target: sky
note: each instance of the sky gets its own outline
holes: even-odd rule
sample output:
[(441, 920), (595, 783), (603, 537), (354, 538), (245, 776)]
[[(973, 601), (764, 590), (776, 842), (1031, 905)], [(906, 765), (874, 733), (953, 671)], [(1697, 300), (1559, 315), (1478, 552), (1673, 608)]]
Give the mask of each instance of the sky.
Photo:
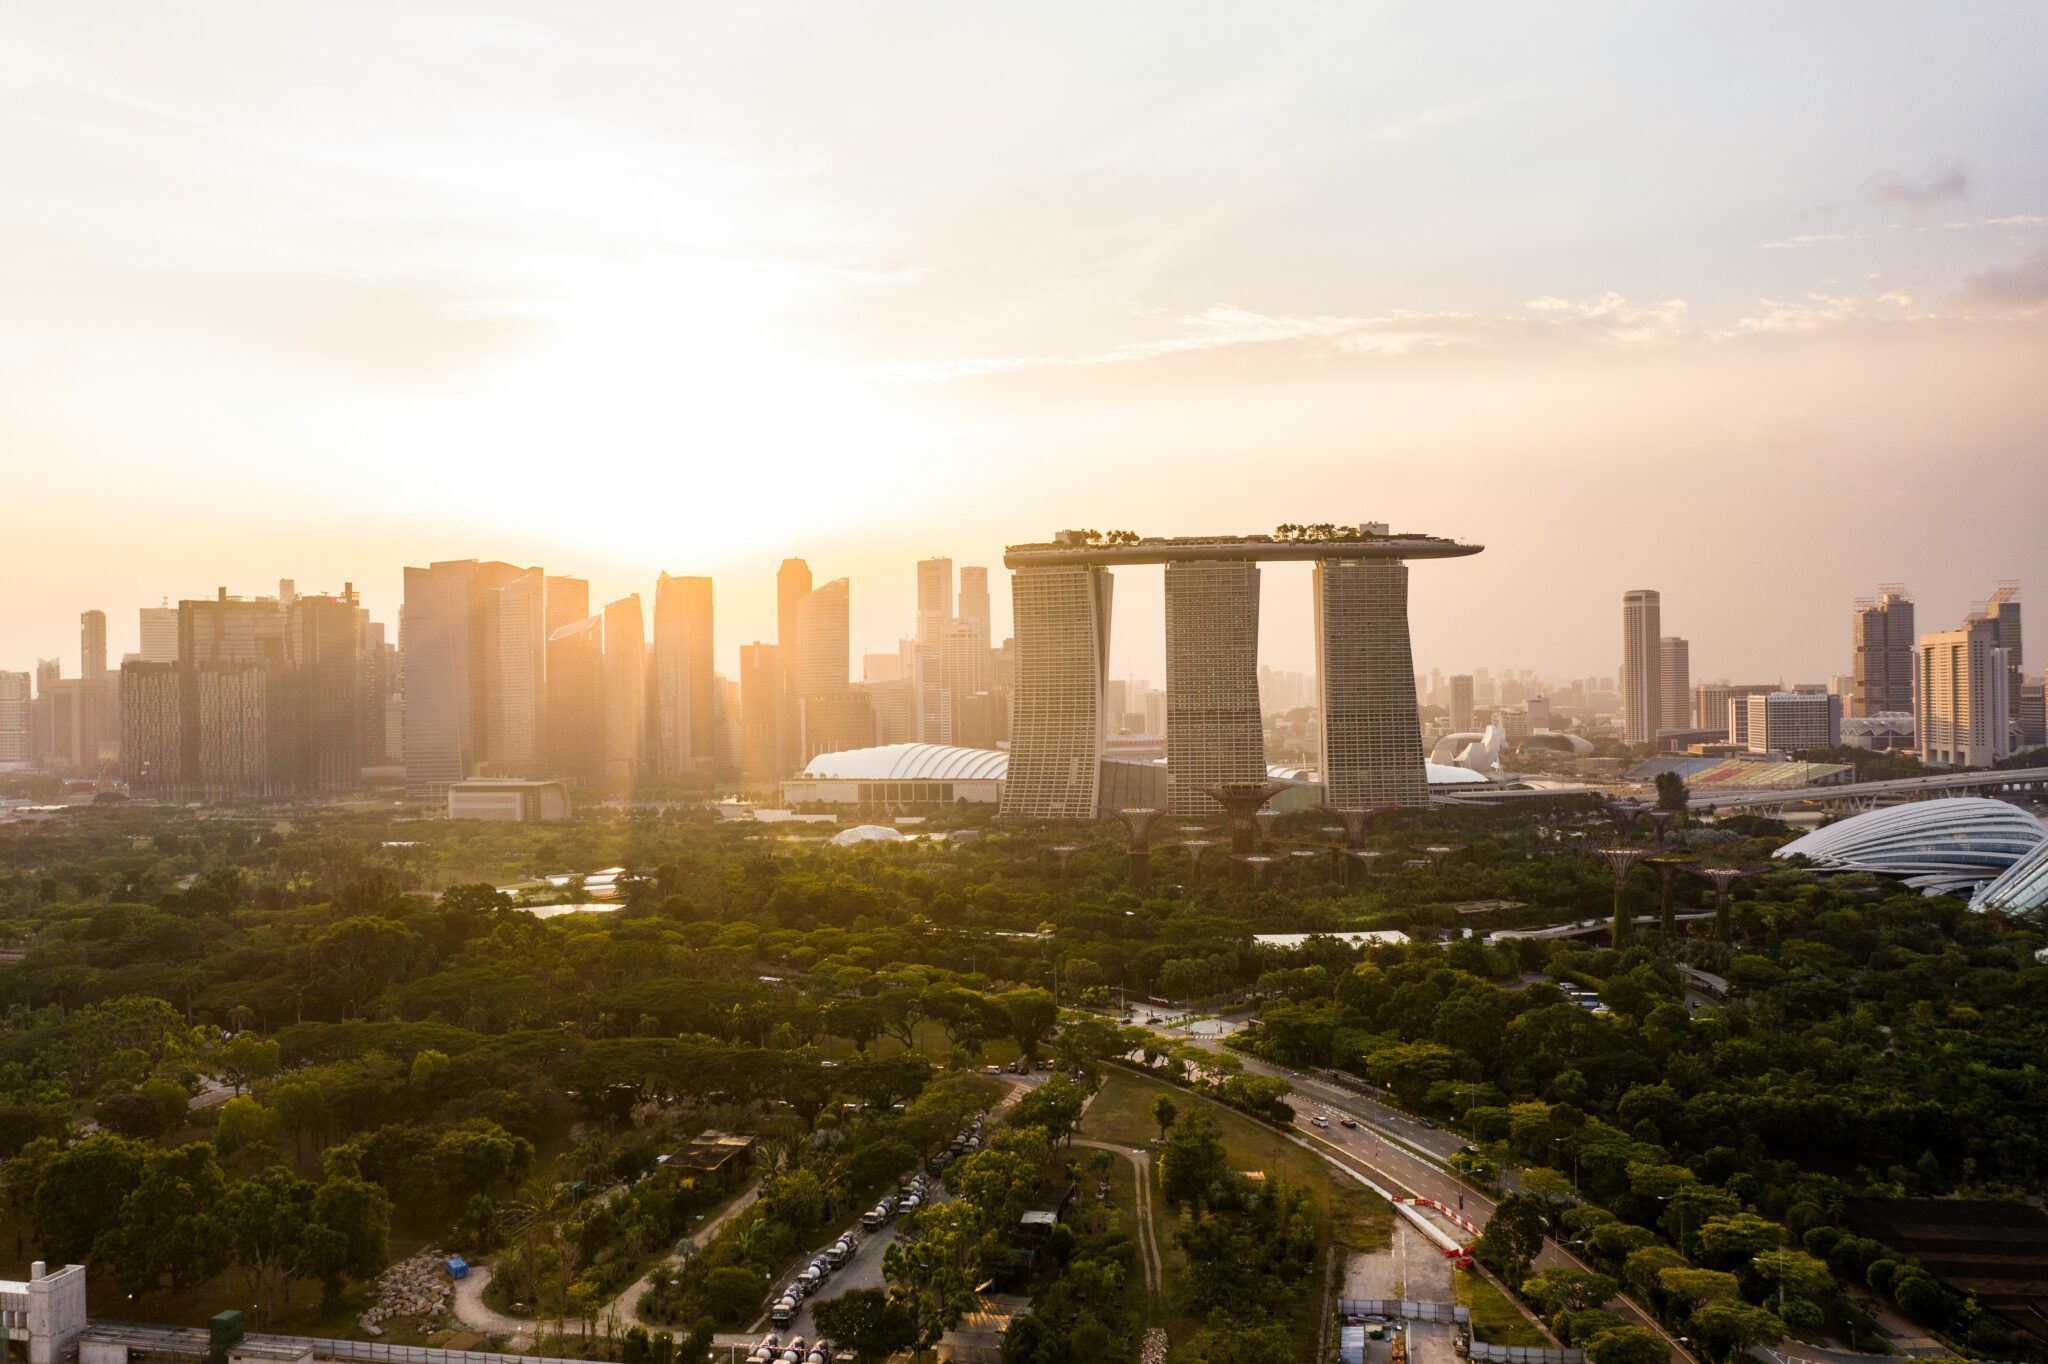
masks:
[[(1890, 582), (1913, 590), (1923, 628), (1947, 627), (2004, 578), (2048, 595), (2048, 6), (1872, 3), (1470, 6), (1294, 3), (564, 3), (15, 0), (0, 15), (0, 669), (58, 655), (76, 673), (79, 611), (106, 609), (114, 652), (136, 647), (136, 607), (183, 596), (356, 586), (379, 619), (395, 620), (405, 563), (496, 557), (590, 578), (594, 602), (650, 588), (658, 571), (715, 576), (720, 660), (774, 633), (773, 571), (786, 555), (851, 582), (857, 651), (910, 631), (916, 557), (998, 566), (1002, 547), (1075, 525), (1177, 535), (1368, 519), (1486, 544), (1482, 556), (1414, 566), (1411, 600), (1417, 668), (1527, 667), (1557, 678), (1617, 670), (1621, 592), (1654, 586), (1699, 678), (1816, 681), (1847, 670), (1850, 603)], [(1159, 575), (1119, 573), (1113, 671), (1160, 677)], [(1309, 667), (1307, 571), (1275, 565), (1265, 573), (1264, 661)]]

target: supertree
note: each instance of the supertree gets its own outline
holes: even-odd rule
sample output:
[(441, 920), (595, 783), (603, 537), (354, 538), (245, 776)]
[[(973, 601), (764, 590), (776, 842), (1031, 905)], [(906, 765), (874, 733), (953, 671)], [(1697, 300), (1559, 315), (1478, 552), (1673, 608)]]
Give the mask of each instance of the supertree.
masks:
[(1257, 817), (1265, 803), (1287, 788), (1282, 783), (1226, 783), (1197, 787), (1199, 791), (1217, 802), (1224, 811), (1234, 853), (1249, 853), (1258, 851), (1261, 832)]
[(1418, 846), (1414, 849), (1429, 860), (1433, 873), (1440, 873), (1446, 861), (1466, 849), (1466, 845), (1454, 843), (1432, 843)]
[(1267, 876), (1273, 866), (1289, 860), (1286, 854), (1258, 852), (1233, 852), (1231, 855), (1233, 860), (1254, 870), (1255, 886), (1264, 887), (1267, 883)]
[(1069, 863), (1072, 856), (1083, 849), (1085, 845), (1070, 843), (1044, 845), (1044, 850), (1054, 854), (1058, 859), (1062, 881), (1066, 878)]
[(1690, 855), (1681, 853), (1661, 853), (1649, 858), (1648, 862), (1656, 872), (1659, 880), (1659, 893), (1660, 929), (1666, 936), (1674, 935), (1676, 931), (1673, 902), (1673, 884), (1678, 873), (1689, 868), (1694, 860)]
[(1731, 891), (1737, 881), (1758, 874), (1759, 869), (1751, 867), (1711, 867), (1691, 866), (1691, 872), (1712, 884), (1716, 894), (1715, 917), (1717, 938), (1724, 943), (1730, 941), (1732, 935), (1729, 911)]
[(1341, 831), (1345, 838), (1345, 847), (1358, 848), (1363, 846), (1365, 835), (1370, 824), (1381, 815), (1398, 807), (1391, 803), (1375, 803), (1364, 806), (1347, 808), (1328, 804), (1321, 805), (1322, 811), (1340, 821)]
[(1129, 884), (1135, 887), (1142, 887), (1150, 883), (1150, 856), (1149, 835), (1155, 823), (1167, 813), (1164, 809), (1155, 807), (1106, 808), (1105, 813), (1121, 822), (1127, 830), (1127, 876)]
[(1591, 854), (1606, 862), (1613, 874), (1614, 884), (1611, 944), (1620, 947), (1627, 940), (1631, 918), (1626, 913), (1625, 887), (1629, 875), (1637, 864), (1653, 854), (1654, 850), (1645, 846), (1613, 845), (1590, 849)]

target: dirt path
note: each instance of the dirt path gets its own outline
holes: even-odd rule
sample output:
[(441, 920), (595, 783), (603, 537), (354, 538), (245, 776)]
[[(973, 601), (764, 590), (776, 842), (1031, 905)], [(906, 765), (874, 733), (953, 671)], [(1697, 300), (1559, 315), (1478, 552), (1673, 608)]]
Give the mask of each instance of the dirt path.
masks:
[[(607, 1314), (613, 1316), (622, 1327), (637, 1324), (652, 1330), (668, 1329), (664, 1324), (640, 1318), (636, 1305), (658, 1276), (667, 1274), (674, 1265), (674, 1257), (662, 1257), (653, 1263), (643, 1275), (605, 1306), (599, 1313), (600, 1322)], [(693, 1232), (688, 1240), (692, 1253), (708, 1245), (724, 1226), (753, 1205), (760, 1196), (760, 1186), (756, 1184), (745, 1191), (715, 1217)]]
[(1123, 1155), (1133, 1167), (1135, 1216), (1142, 1268), (1148, 1290), (1156, 1297), (1163, 1289), (1163, 1269), (1155, 1232), (1150, 1181), (1151, 1156), (1149, 1151), (1096, 1140), (1073, 1137), (1073, 1145), (1108, 1151)]
[(515, 1338), (509, 1346), (516, 1352), (530, 1351), (538, 1325), (534, 1319), (513, 1317), (496, 1311), (483, 1302), (483, 1292), (492, 1279), (493, 1271), (489, 1266), (473, 1265), (467, 1276), (454, 1282), (453, 1315), (460, 1324), (471, 1330), (509, 1335)]

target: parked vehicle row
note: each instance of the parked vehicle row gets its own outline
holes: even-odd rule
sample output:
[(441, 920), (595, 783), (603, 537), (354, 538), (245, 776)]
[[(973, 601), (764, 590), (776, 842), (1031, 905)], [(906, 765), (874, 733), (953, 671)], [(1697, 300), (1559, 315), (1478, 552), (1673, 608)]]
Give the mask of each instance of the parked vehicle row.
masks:
[(969, 1127), (962, 1130), (944, 1151), (933, 1157), (930, 1163), (934, 1171), (942, 1171), (954, 1161), (979, 1150), (982, 1143), (982, 1119), (977, 1117)]
[(770, 1333), (761, 1340), (746, 1357), (747, 1364), (831, 1364), (836, 1356), (829, 1342), (822, 1339), (808, 1346), (803, 1336), (795, 1335), (786, 1344), (778, 1333)]

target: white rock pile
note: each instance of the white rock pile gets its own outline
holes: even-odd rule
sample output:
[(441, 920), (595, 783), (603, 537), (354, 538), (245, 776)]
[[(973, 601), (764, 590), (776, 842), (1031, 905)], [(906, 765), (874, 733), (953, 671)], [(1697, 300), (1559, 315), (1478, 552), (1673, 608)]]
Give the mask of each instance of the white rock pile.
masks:
[(1161, 1327), (1151, 1327), (1146, 1332), (1141, 1345), (1140, 1364), (1165, 1364), (1169, 1342), (1167, 1334)]
[(373, 1303), (358, 1319), (359, 1326), (369, 1335), (382, 1335), (380, 1323), (391, 1318), (438, 1317), (447, 1309), (452, 1287), (439, 1250), (427, 1249), (390, 1266), (379, 1278)]

